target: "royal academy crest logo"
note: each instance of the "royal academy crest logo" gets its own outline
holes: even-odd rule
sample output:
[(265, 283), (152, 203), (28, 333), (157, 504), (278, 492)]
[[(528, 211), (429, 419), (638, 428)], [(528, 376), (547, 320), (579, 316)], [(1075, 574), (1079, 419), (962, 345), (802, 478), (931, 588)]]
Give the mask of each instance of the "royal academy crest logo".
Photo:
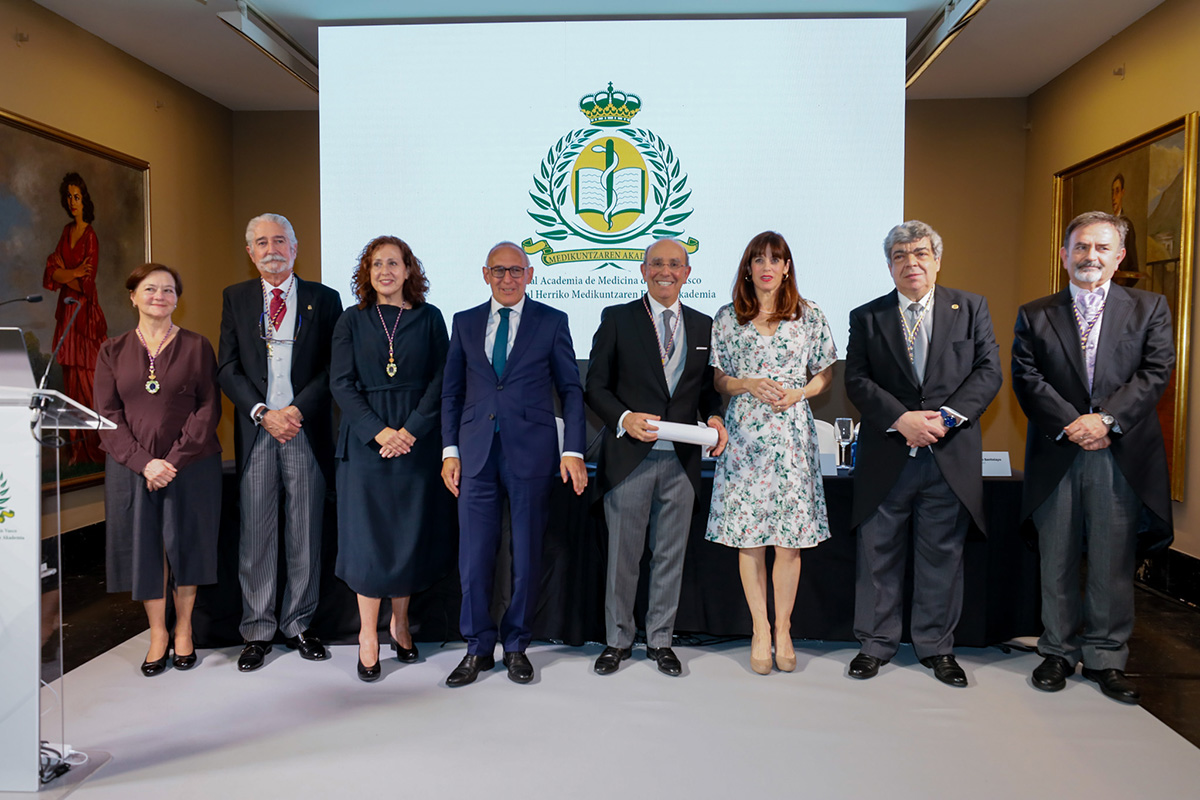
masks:
[(672, 147), (656, 132), (631, 125), (634, 118), (643, 108), (640, 96), (614, 89), (611, 81), (606, 89), (582, 97), (578, 110), (588, 119), (588, 126), (567, 132), (547, 152), (533, 178), (533, 188), (529, 195), (536, 207), (527, 212), (537, 226), (536, 235), (521, 242), (528, 255), (539, 254), (546, 266), (595, 261), (594, 269), (609, 267), (628, 269), (619, 262), (641, 262), (645, 248), (659, 238), (679, 238), (690, 254), (699, 248), (698, 240), (685, 237), (684, 223), (690, 215), (688, 177)]

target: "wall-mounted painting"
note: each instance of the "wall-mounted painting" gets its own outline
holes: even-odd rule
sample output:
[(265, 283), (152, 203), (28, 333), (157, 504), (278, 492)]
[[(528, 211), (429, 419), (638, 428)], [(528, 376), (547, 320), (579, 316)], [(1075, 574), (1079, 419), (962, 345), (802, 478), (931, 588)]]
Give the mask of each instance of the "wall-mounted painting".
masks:
[[(92, 388), (96, 357), (104, 339), (130, 330), (136, 322), (123, 280), (134, 267), (150, 260), (149, 165), (144, 161), (0, 109), (0, 301), (32, 295), (42, 295), (41, 303), (11, 303), (0, 307), (0, 326), (22, 328), (37, 380), (43, 375), (55, 346), (63, 340), (46, 384), (88, 407), (93, 407)], [(59, 453), (64, 489), (102, 479), (104, 459), (96, 432), (71, 431)], [(43, 484), (54, 481), (54, 453), (43, 453)], [(80, 309), (70, 330), (63, 334), (73, 309)]]
[(1129, 226), (1126, 238), (1126, 253), (1113, 279), (1119, 285), (1165, 294), (1174, 321), (1176, 368), (1157, 408), (1167, 444), (1173, 499), (1183, 500), (1185, 478), (1191, 290), (1196, 202), (1198, 112), (1194, 112), (1057, 173), (1054, 178), (1053, 262), (1051, 282), (1055, 292), (1066, 286), (1066, 275), (1057, 256), (1066, 224), (1077, 214), (1096, 209), (1124, 217)]

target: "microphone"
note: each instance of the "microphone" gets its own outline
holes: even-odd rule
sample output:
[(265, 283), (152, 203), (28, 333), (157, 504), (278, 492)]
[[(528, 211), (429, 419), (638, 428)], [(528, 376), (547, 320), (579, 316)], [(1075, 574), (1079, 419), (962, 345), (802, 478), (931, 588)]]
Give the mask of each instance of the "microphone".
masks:
[[(63, 300), (63, 305), (74, 305), (71, 316), (56, 347), (54, 348), (38, 387), (37, 392), (43, 391), (51, 368), (82, 306), (78, 299), (68, 297)], [(31, 400), (30, 409), (44, 410), (47, 398), (35, 395)]]
[(43, 295), (29, 295), (27, 296), (0, 301), (0, 306), (6, 305), (10, 303), (20, 302), (35, 303), (43, 302)]

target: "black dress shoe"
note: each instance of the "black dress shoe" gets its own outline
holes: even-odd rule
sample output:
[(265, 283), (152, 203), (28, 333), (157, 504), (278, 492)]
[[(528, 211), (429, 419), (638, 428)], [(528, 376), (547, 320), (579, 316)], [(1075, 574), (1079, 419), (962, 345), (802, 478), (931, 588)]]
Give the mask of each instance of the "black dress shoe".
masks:
[(509, 679), (522, 684), (531, 682), (534, 676), (534, 669), (524, 651), (504, 652), (503, 662), (507, 669)]
[(965, 672), (958, 664), (953, 654), (942, 654), (924, 658), (920, 660), (923, 665), (933, 670), (935, 678), (948, 685), (958, 687), (966, 687), (968, 683)]
[(251, 641), (246, 643), (238, 659), (237, 666), (239, 671), (246, 672), (255, 670), (263, 665), (266, 654), (270, 652), (272, 648), (271, 643), (266, 641)]
[(853, 678), (860, 679), (868, 679), (874, 677), (878, 672), (880, 667), (888, 663), (888, 660), (882, 659), (860, 652), (851, 660), (848, 670), (848, 675)]
[(631, 655), (631, 648), (619, 648), (610, 646), (606, 646), (595, 662), (594, 667), (595, 672), (602, 675), (612, 674), (618, 669), (621, 661), (629, 659)]
[(1034, 686), (1041, 690), (1049, 692), (1059, 691), (1066, 686), (1066, 678), (1074, 673), (1074, 668), (1064, 657), (1055, 655), (1047, 655), (1039, 666), (1032, 671), (1032, 681)]
[(1107, 669), (1095, 670), (1084, 667), (1082, 671), (1084, 677), (1099, 684), (1102, 691), (1106, 696), (1119, 702), (1130, 704), (1137, 704), (1140, 698), (1140, 694), (1135, 685), (1127, 679), (1123, 671), (1118, 669)]
[(682, 671), (681, 662), (670, 647), (653, 648), (648, 646), (646, 652), (649, 659), (656, 661), (658, 670), (663, 673), (672, 676), (680, 676)]
[(187, 670), (192, 668), (197, 662), (197, 657), (194, 651), (190, 654), (182, 655), (176, 652), (172, 660), (173, 667), (180, 670)]
[(290, 649), (298, 650), (303, 659), (317, 661), (326, 659), (328, 654), (324, 646), (319, 639), (308, 631), (306, 631), (285, 640), (286, 646)]
[(390, 646), (393, 651), (396, 655), (397, 660), (403, 663), (414, 663), (418, 661), (419, 655), (415, 641), (411, 648), (405, 648), (401, 646), (393, 639)]
[(144, 676), (151, 677), (161, 673), (165, 671), (169, 653), (169, 647), (162, 657), (153, 661), (145, 660), (141, 666), (141, 671)]
[(368, 667), (363, 664), (360, 655), (357, 664), (357, 673), (360, 680), (364, 682), (372, 682), (378, 679), (381, 675), (381, 665), (377, 650), (376, 659), (374, 665)]
[(462, 659), (457, 667), (451, 672), (446, 681), (447, 686), (454, 687), (466, 685), (475, 681), (480, 671), (492, 669), (495, 665), (494, 657), (490, 655), (485, 656), (468, 654)]

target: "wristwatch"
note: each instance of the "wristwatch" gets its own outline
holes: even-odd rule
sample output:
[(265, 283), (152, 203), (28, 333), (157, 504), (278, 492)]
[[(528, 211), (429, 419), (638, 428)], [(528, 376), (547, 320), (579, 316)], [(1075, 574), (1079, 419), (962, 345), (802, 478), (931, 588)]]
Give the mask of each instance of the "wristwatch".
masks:
[(252, 419), (256, 424), (261, 425), (264, 416), (268, 409), (265, 405), (252, 415)]
[(1101, 420), (1106, 426), (1110, 432), (1113, 428), (1116, 422), (1114, 416), (1100, 408), (1097, 413), (1099, 414)]
[(951, 429), (957, 426), (960, 421), (956, 416), (943, 409), (940, 413), (943, 424), (947, 429)]

